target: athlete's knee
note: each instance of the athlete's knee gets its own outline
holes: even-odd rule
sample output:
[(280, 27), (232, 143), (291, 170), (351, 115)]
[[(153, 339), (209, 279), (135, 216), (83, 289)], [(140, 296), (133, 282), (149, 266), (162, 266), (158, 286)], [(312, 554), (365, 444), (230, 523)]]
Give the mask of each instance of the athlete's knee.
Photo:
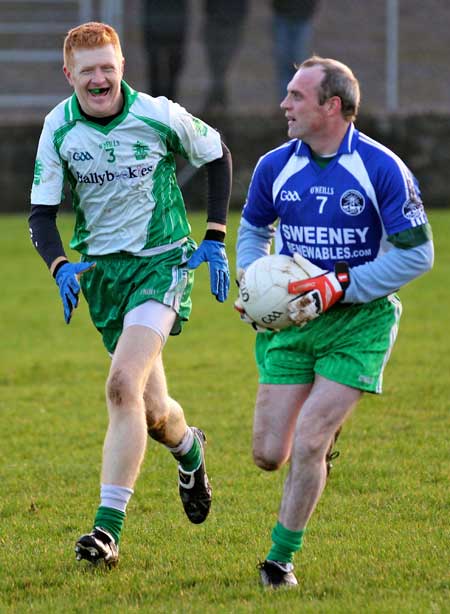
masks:
[(127, 409), (131, 409), (135, 406), (139, 399), (138, 386), (133, 376), (125, 370), (118, 368), (119, 369), (112, 370), (106, 383), (106, 395), (107, 399), (113, 406)]
[(146, 411), (146, 416), (147, 428), (149, 436), (153, 439), (159, 442), (165, 442), (167, 438), (168, 414), (156, 415), (150, 414)]
[(253, 459), (256, 466), (265, 471), (275, 471), (281, 468), (285, 463), (287, 459), (285, 454), (283, 454), (281, 450), (265, 449), (258, 446), (253, 446)]
[(275, 471), (279, 469), (283, 464), (276, 461), (277, 460), (270, 459), (259, 454), (253, 454), (253, 459), (256, 466), (265, 471)]
[(169, 408), (168, 399), (155, 390), (147, 388), (144, 392), (144, 400), (146, 413), (147, 429), (150, 436), (157, 441), (162, 442), (166, 441), (166, 432), (169, 419), (170, 410)]

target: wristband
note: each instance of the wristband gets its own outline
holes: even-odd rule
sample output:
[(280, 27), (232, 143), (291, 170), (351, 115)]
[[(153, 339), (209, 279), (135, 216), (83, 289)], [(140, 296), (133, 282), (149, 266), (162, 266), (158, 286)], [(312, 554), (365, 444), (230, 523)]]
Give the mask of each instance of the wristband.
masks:
[(205, 235), (204, 240), (218, 241), (219, 242), (224, 243), (225, 239), (226, 233), (222, 231), (214, 229), (207, 229)]
[(350, 284), (350, 274), (348, 264), (344, 261), (339, 261), (335, 263), (334, 272), (336, 277), (342, 288), (343, 294), (340, 300), (344, 298), (346, 290)]
[(57, 279), (56, 278), (56, 275), (59, 269), (65, 264), (69, 262), (67, 259), (59, 262), (58, 263), (55, 267), (52, 274), (53, 278)]

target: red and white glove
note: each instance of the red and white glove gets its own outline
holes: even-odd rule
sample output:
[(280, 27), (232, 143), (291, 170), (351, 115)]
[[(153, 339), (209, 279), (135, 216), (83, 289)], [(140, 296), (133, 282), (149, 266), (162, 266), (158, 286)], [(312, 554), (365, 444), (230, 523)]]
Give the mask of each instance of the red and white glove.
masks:
[(288, 286), (288, 293), (298, 296), (289, 303), (289, 317), (296, 325), (301, 326), (316, 318), (343, 298), (346, 289), (350, 283), (349, 266), (344, 262), (336, 262), (333, 272), (328, 272), (314, 265), (295, 252), (293, 257), (296, 263), (309, 274), (316, 275), (304, 280), (290, 282)]

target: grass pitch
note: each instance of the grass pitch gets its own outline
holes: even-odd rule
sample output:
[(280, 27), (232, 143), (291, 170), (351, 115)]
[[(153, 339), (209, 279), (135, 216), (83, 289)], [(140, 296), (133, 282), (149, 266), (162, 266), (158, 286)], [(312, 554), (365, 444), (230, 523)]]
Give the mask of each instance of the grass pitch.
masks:
[[(78, 535), (90, 529), (98, 499), (99, 470), (103, 438), (107, 422), (103, 391), (109, 360), (91, 323), (83, 299), (69, 327), (65, 325), (57, 288), (28, 240), (26, 216), (1, 217), (2, 297), (0, 303), (0, 478), (0, 614), (16, 612), (109, 612), (238, 613), (242, 612), (395, 613), (450, 612), (449, 545), (449, 389), (450, 359), (449, 326), (450, 212), (436, 211), (430, 215), (437, 245), (435, 270), (401, 290), (404, 311), (398, 340), (385, 374), (383, 396), (365, 396), (344, 430), (338, 445), (341, 454), (307, 532), (303, 551), (295, 558), (299, 589), (268, 594), (258, 586), (256, 563), (267, 555), (285, 473), (265, 474), (253, 466), (250, 453), (253, 404), (256, 388), (252, 330), (241, 323), (231, 307), (235, 291), (224, 306), (210, 296), (206, 266), (197, 274), (192, 319), (179, 338), (171, 338), (164, 352), (170, 391), (184, 406), (189, 422), (205, 429), (209, 441), (207, 461), (214, 492), (213, 511), (205, 524), (197, 527), (187, 522), (178, 499), (176, 467), (166, 450), (149, 441), (147, 456), (130, 506), (121, 545), (121, 563), (110, 573), (75, 563), (73, 545)], [(234, 269), (234, 242), (237, 214), (231, 215), (228, 248)], [(204, 215), (193, 214), (194, 238), (203, 237)], [(66, 245), (72, 228), (72, 217), (59, 218)]]

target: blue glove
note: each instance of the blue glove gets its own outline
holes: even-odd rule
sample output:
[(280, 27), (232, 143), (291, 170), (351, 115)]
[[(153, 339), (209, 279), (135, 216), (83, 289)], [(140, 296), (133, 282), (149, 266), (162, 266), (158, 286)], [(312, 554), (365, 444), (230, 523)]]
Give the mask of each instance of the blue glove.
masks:
[(82, 262), (74, 264), (69, 262), (67, 262), (58, 268), (55, 279), (59, 289), (64, 309), (64, 315), (66, 323), (69, 324), (71, 319), (73, 309), (77, 308), (78, 302), (78, 296), (80, 291), (80, 287), (76, 275), (82, 273), (95, 266), (95, 263), (89, 262)]
[(230, 277), (227, 257), (224, 243), (218, 241), (205, 239), (187, 262), (188, 269), (195, 269), (203, 262), (208, 262), (210, 277), (210, 282), (211, 292), (219, 302), (223, 302), (227, 299), (230, 283)]

